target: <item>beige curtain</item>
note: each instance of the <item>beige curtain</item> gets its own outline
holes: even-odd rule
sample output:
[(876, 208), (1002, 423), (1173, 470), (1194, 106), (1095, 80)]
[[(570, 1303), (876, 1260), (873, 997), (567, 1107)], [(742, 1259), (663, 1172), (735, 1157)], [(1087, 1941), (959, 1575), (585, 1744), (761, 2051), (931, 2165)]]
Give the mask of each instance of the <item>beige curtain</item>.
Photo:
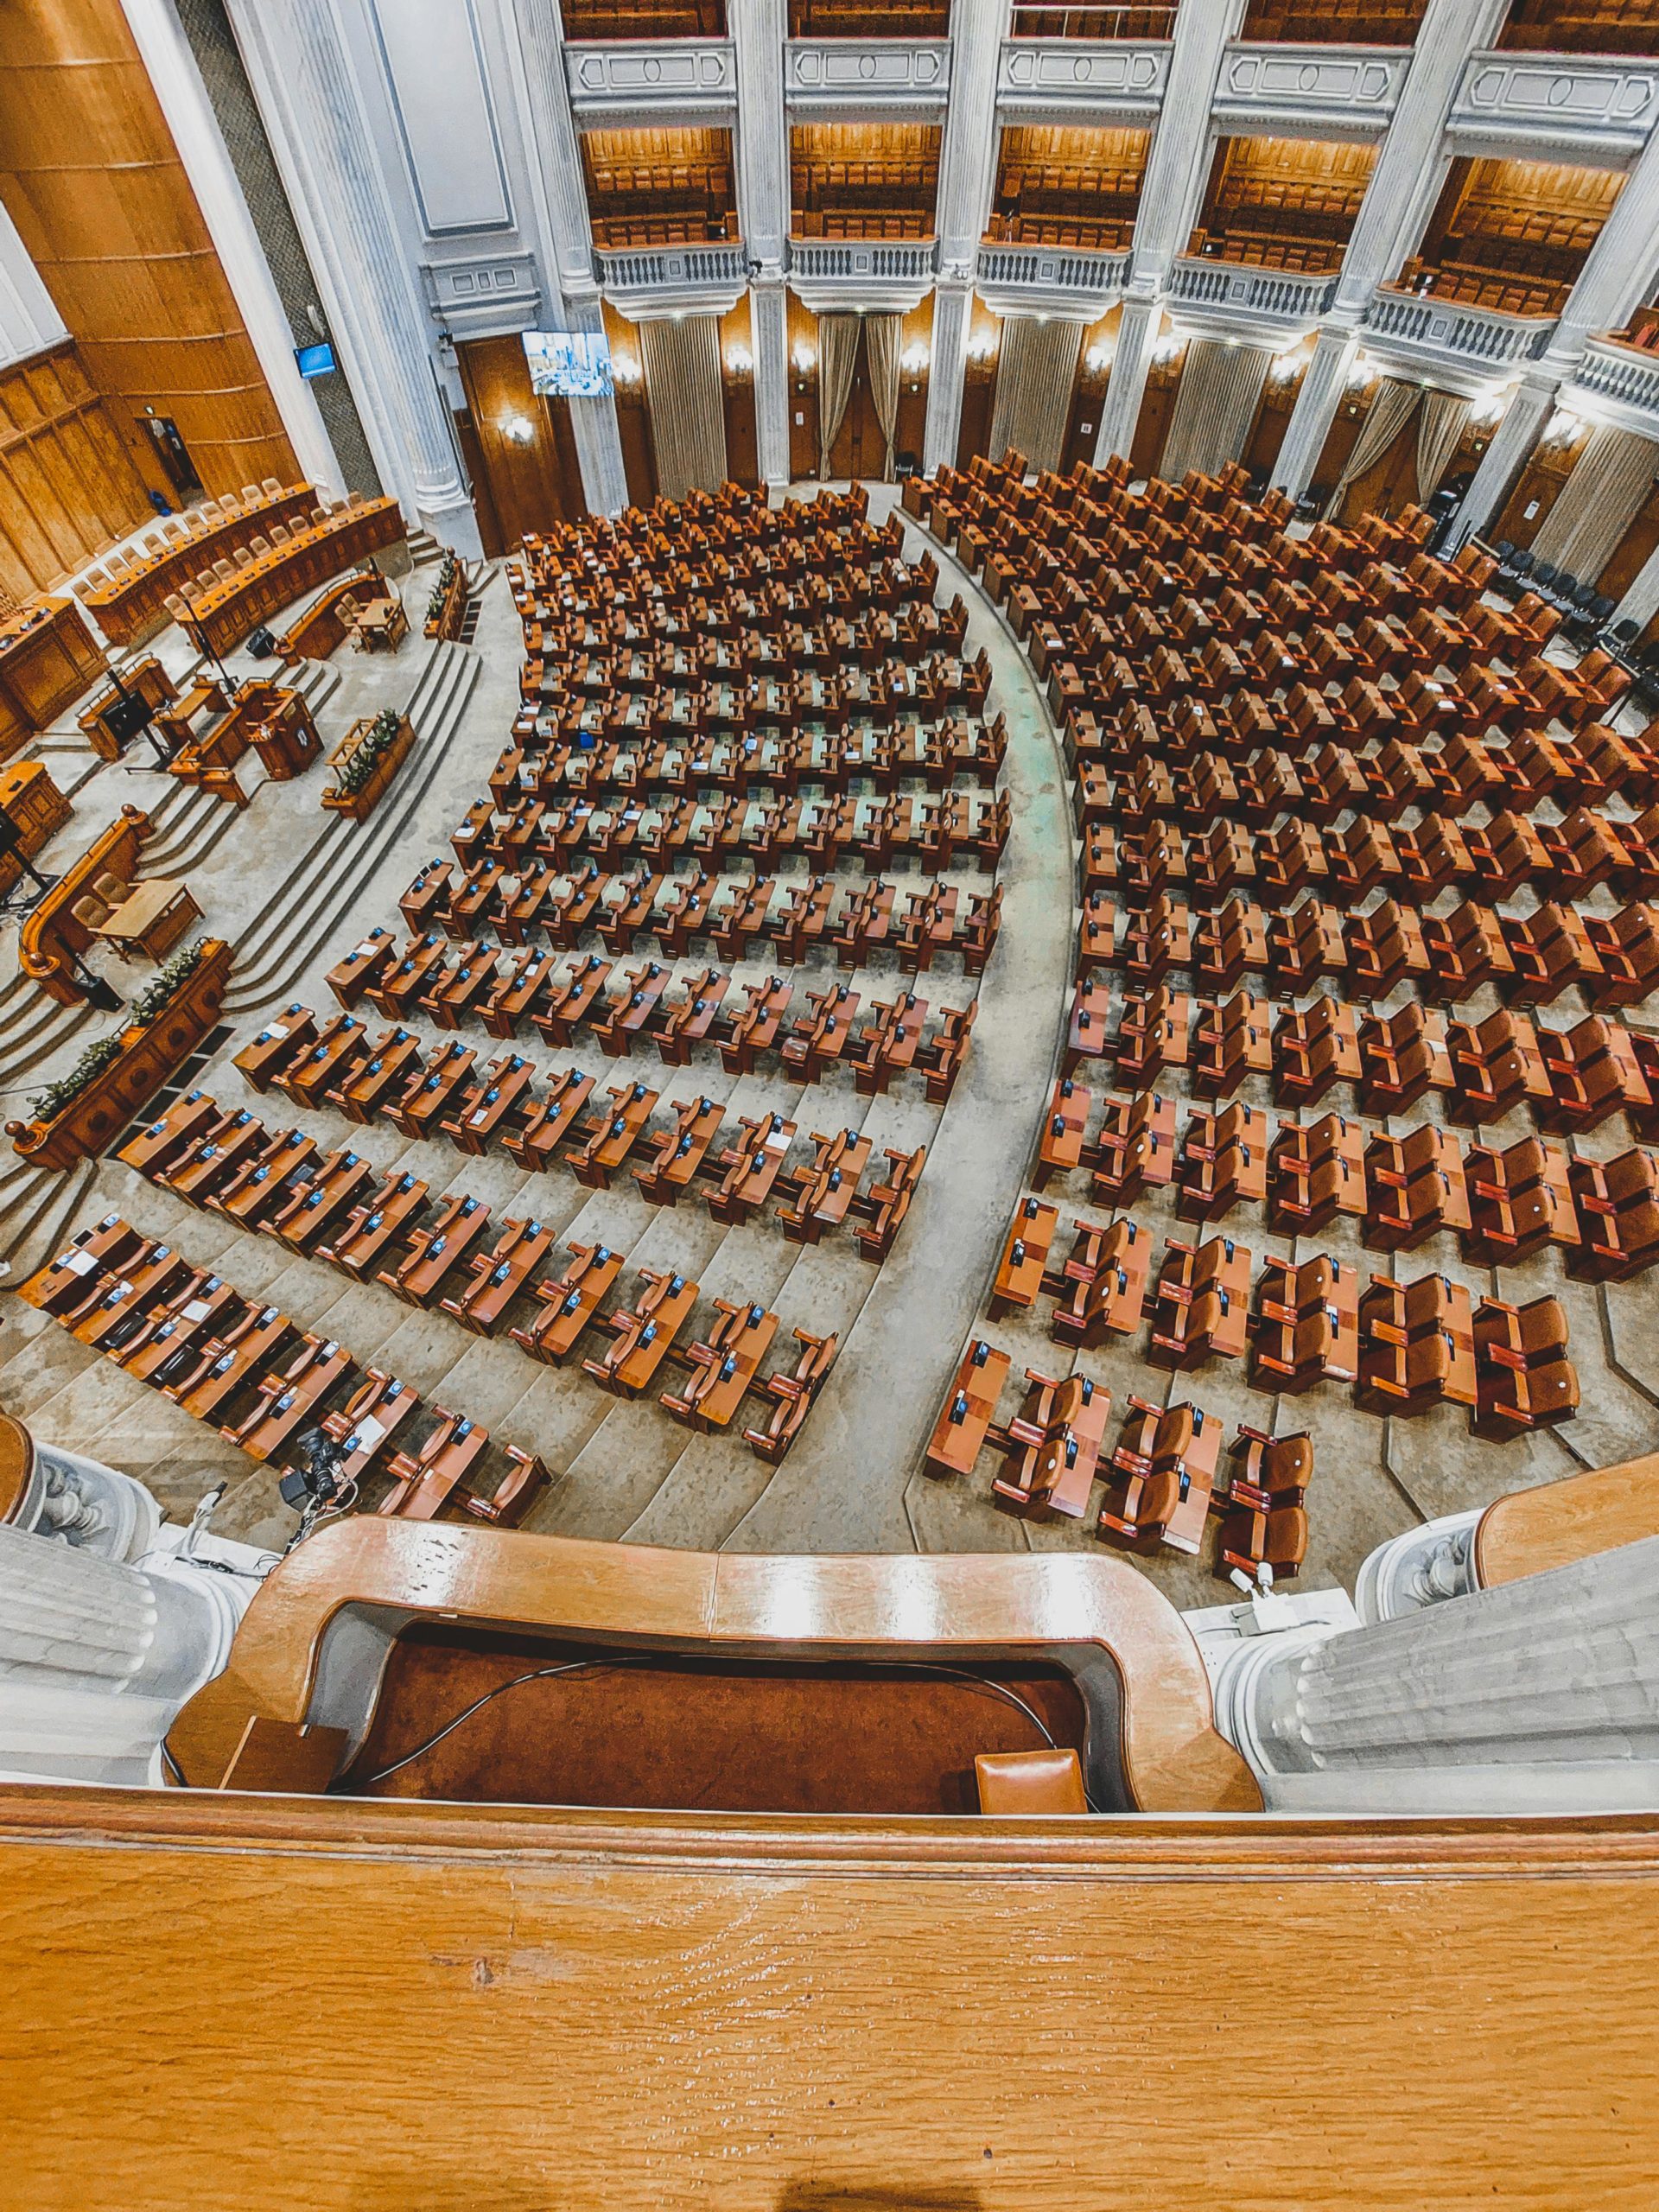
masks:
[(1157, 474), (1169, 482), (1179, 483), (1190, 469), (1211, 476), (1228, 462), (1243, 459), (1273, 355), (1268, 348), (1199, 339), (1190, 344)]
[(692, 489), (715, 490), (726, 480), (728, 470), (718, 318), (705, 314), (679, 319), (649, 319), (639, 324), (658, 495), (677, 501)]
[(1583, 582), (1597, 581), (1644, 500), (1659, 465), (1659, 444), (1622, 429), (1602, 427), (1593, 430), (1554, 504), (1537, 533), (1531, 549), (1535, 558), (1548, 561)]
[(1327, 518), (1336, 518), (1350, 487), (1384, 456), (1410, 420), (1423, 397), (1423, 387), (1389, 377), (1380, 382), (1348, 461), (1325, 512)]
[(1062, 457), (1084, 328), (1077, 322), (1011, 315), (1003, 322), (988, 447), (990, 457), (999, 459), (1010, 446), (1025, 454), (1033, 470), (1058, 469)]
[(860, 336), (861, 317), (849, 313), (819, 315), (819, 479), (828, 480), (831, 473), (831, 453), (844, 418), (851, 391)]
[(900, 378), (899, 357), (901, 318), (897, 313), (871, 314), (864, 318), (867, 357), (874, 404), (885, 441), (883, 479), (889, 481), (893, 476)]
[(1416, 460), (1417, 502), (1425, 505), (1437, 490), (1466, 426), (1470, 403), (1455, 395), (1430, 389), (1423, 397), (1418, 426)]

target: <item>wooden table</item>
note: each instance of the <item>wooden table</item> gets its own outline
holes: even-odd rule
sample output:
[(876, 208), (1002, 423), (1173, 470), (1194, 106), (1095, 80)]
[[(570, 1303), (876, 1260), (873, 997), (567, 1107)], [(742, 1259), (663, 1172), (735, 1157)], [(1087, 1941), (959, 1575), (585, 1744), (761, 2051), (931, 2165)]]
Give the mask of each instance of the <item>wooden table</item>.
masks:
[(1046, 1115), (1033, 1181), (1037, 1189), (1043, 1189), (1052, 1174), (1068, 1174), (1080, 1166), (1088, 1118), (1092, 1106), (1092, 1092), (1064, 1076), (1057, 1083)]
[(112, 945), (121, 957), (160, 959), (201, 916), (201, 911), (185, 885), (159, 878), (144, 880), (94, 929), (94, 934)]
[(665, 1395), (662, 1402), (673, 1415), (701, 1432), (710, 1433), (728, 1427), (737, 1413), (777, 1332), (779, 1317), (759, 1305), (741, 1306), (717, 1300), (716, 1306), (722, 1318), (707, 1342), (692, 1347), (690, 1355), (697, 1368), (685, 1393), (678, 1398)]
[(601, 1361), (584, 1360), (584, 1370), (615, 1395), (635, 1397), (650, 1385), (679, 1331), (690, 1318), (700, 1293), (700, 1285), (679, 1274), (642, 1268), (641, 1278), (649, 1287), (635, 1309), (612, 1316), (618, 1338)]
[(400, 599), (394, 595), (375, 600), (356, 609), (352, 622), (356, 650), (369, 652), (394, 652), (408, 635), (408, 621)]
[(1011, 1362), (1008, 1355), (980, 1339), (970, 1344), (959, 1367), (927, 1447), (925, 1464), (929, 1471), (937, 1475), (970, 1472), (982, 1449)]
[(548, 1364), (563, 1364), (594, 1318), (600, 1302), (613, 1284), (623, 1265), (622, 1255), (603, 1245), (573, 1243), (569, 1248), (577, 1263), (556, 1281), (543, 1281), (535, 1293), (543, 1309), (528, 1328), (512, 1330), (512, 1339), (531, 1356)]
[(740, 1122), (741, 1142), (721, 1154), (721, 1163), (729, 1170), (718, 1192), (710, 1193), (708, 1203), (712, 1219), (731, 1225), (744, 1224), (764, 1205), (780, 1171), (797, 1125), (773, 1113), (764, 1120), (746, 1118)]

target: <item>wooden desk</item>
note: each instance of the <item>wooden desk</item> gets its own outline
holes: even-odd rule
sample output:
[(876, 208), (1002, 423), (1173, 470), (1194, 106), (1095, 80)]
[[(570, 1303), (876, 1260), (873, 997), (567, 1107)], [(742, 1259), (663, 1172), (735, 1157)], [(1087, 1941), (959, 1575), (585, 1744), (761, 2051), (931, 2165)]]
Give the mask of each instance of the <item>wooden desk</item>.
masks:
[(927, 1448), (925, 1463), (931, 1474), (969, 1474), (984, 1446), (1011, 1363), (1008, 1355), (980, 1339), (970, 1344), (956, 1374)]
[[(56, 786), (43, 763), (31, 759), (0, 771), (0, 808), (16, 826), (20, 833), (21, 856), (31, 859), (71, 817), (71, 804)], [(18, 852), (0, 856), (0, 899), (5, 898), (20, 880), (23, 873)]]
[(303, 531), (211, 591), (189, 594), (189, 626), (206, 647), (222, 654), (306, 593), (376, 552), (403, 541), (407, 531), (396, 499), (384, 498), (332, 514), (325, 524)]
[(584, 1370), (614, 1395), (634, 1398), (650, 1385), (681, 1328), (690, 1318), (700, 1293), (700, 1285), (679, 1274), (646, 1268), (640, 1273), (648, 1288), (634, 1309), (622, 1311), (610, 1318), (617, 1340), (600, 1361), (584, 1360)]
[(356, 609), (353, 620), (354, 644), (359, 652), (394, 653), (408, 635), (408, 622), (400, 599), (394, 595), (372, 601)]
[(186, 886), (163, 879), (144, 880), (95, 930), (94, 934), (111, 944), (122, 957), (160, 959), (201, 916), (201, 912)]
[(109, 570), (110, 581), (99, 588), (83, 588), (79, 596), (107, 638), (122, 645), (137, 642), (165, 626), (170, 618), (164, 601), (212, 567), (216, 559), (232, 557), (238, 549), (251, 549), (256, 537), (267, 536), (273, 524), (290, 524), (304, 521), (318, 503), (314, 486), (302, 483), (266, 497), (238, 513), (164, 541), (156, 552), (118, 571)]
[(746, 1118), (740, 1122), (740, 1143), (721, 1153), (721, 1163), (729, 1170), (718, 1192), (711, 1193), (708, 1202), (711, 1217), (728, 1225), (742, 1224), (764, 1205), (782, 1168), (796, 1125), (774, 1113), (764, 1120)]
[(740, 1306), (719, 1300), (715, 1304), (722, 1318), (706, 1344), (693, 1345), (690, 1356), (696, 1364), (691, 1382), (682, 1396), (664, 1395), (662, 1402), (673, 1417), (705, 1433), (728, 1427), (753, 1383), (779, 1327), (778, 1315), (756, 1304)]
[(990, 1317), (995, 1319), (1011, 1307), (1027, 1308), (1033, 1304), (1041, 1285), (1059, 1214), (1056, 1207), (1027, 1195), (1017, 1207), (999, 1263), (988, 1309)]
[(605, 1246), (573, 1243), (569, 1248), (577, 1263), (557, 1281), (538, 1283), (535, 1294), (543, 1308), (529, 1327), (512, 1329), (512, 1340), (531, 1357), (547, 1363), (559, 1365), (571, 1355), (582, 1334), (594, 1319), (600, 1302), (613, 1286), (623, 1265), (623, 1255)]
[(53, 596), (34, 600), (0, 620), (0, 760), (17, 752), (33, 736), (44, 730), (105, 672), (108, 664), (73, 598)]

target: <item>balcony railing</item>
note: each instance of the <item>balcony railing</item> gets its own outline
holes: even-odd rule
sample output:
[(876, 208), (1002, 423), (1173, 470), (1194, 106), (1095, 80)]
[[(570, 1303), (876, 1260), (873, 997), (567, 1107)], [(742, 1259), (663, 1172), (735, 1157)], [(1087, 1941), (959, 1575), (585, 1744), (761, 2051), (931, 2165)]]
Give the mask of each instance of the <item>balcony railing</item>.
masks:
[(747, 256), (743, 244), (726, 242), (597, 251), (601, 288), (613, 296), (639, 296), (667, 305), (677, 301), (711, 306), (722, 296), (729, 306), (747, 285)]
[(1366, 319), (1368, 330), (1377, 338), (1473, 365), (1503, 371), (1541, 356), (1555, 327), (1555, 318), (1520, 316), (1473, 304), (1380, 288), (1375, 295)]
[(1605, 339), (1592, 340), (1571, 378), (1573, 386), (1586, 393), (1659, 418), (1659, 356)]
[(1201, 258), (1181, 258), (1173, 264), (1169, 288), (1171, 300), (1196, 308), (1220, 308), (1269, 321), (1305, 326), (1317, 321), (1331, 305), (1338, 279), (1337, 273), (1304, 274)]
[(1065, 296), (1084, 303), (1096, 300), (1104, 304), (1122, 290), (1127, 280), (1129, 259), (1128, 252), (1106, 252), (1049, 245), (986, 244), (979, 248), (976, 280), (982, 293), (1057, 299)]
[(820, 282), (854, 282), (862, 279), (881, 283), (929, 283), (935, 271), (937, 243), (933, 238), (908, 240), (791, 238), (790, 245), (791, 274), (804, 280)]

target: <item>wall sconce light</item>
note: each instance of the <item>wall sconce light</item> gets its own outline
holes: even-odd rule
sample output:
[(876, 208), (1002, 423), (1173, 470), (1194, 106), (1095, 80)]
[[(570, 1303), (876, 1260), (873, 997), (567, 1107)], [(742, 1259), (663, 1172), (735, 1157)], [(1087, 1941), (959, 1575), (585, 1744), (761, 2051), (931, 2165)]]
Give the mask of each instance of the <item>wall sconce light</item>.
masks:
[(523, 414), (515, 414), (504, 419), (500, 426), (503, 436), (514, 444), (526, 446), (535, 442), (536, 429), (533, 422)]
[(1506, 410), (1510, 394), (1506, 387), (1489, 391), (1474, 400), (1470, 407), (1470, 422), (1476, 426), (1486, 426), (1496, 423)]
[(968, 357), (970, 361), (981, 365), (987, 363), (993, 358), (996, 351), (996, 340), (993, 334), (982, 329), (975, 333), (971, 338), (968, 348)]
[(1166, 366), (1174, 362), (1185, 351), (1185, 341), (1178, 334), (1167, 333), (1155, 341), (1152, 350), (1152, 360), (1159, 365)]
[(1288, 350), (1274, 356), (1269, 366), (1269, 380), (1275, 384), (1285, 384), (1295, 377), (1306, 367), (1306, 357), (1300, 348)]
[(1109, 369), (1114, 357), (1113, 348), (1106, 342), (1099, 342), (1090, 348), (1085, 359), (1085, 368), (1091, 375), (1100, 375)]
[(640, 379), (639, 364), (634, 357), (626, 354), (615, 354), (613, 358), (613, 378), (614, 383), (631, 387), (638, 384)]
[(726, 365), (729, 373), (739, 378), (748, 377), (753, 369), (753, 359), (748, 348), (739, 343), (732, 346), (726, 358)]
[(811, 374), (816, 364), (816, 356), (812, 348), (804, 341), (797, 345), (793, 350), (792, 361), (798, 375), (804, 378)]
[(1560, 446), (1572, 442), (1582, 428), (1580, 419), (1568, 410), (1558, 409), (1552, 416), (1545, 431), (1542, 442), (1548, 445)]
[(1361, 354), (1357, 354), (1347, 373), (1346, 382), (1349, 387), (1357, 390), (1374, 381), (1376, 372), (1372, 365)]
[(927, 346), (918, 340), (906, 349), (900, 359), (900, 367), (905, 373), (913, 378), (918, 378), (928, 365), (929, 353)]

